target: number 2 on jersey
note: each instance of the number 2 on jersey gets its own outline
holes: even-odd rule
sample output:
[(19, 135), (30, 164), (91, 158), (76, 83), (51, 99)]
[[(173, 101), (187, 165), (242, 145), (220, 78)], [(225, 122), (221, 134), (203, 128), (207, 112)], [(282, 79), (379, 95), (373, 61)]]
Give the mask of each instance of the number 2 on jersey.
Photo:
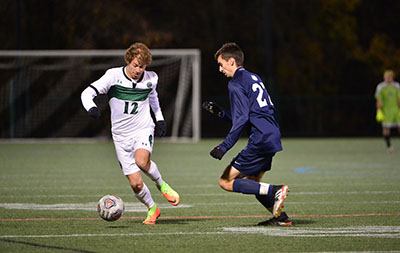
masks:
[(136, 114), (138, 113), (137, 109), (138, 107), (138, 103), (136, 102), (132, 102), (131, 106), (133, 107), (131, 111), (129, 113), (129, 102), (126, 101), (125, 103), (125, 107), (124, 112), (126, 114)]
[[(252, 89), (255, 93), (258, 89), (257, 101), (260, 107), (263, 107), (268, 105), (268, 103), (266, 99), (265, 99), (263, 95), (265, 90), (265, 87), (263, 83), (261, 82), (259, 83), (255, 83), (252, 85)], [(273, 104), (268, 94), (268, 98), (270, 105), (274, 105)]]

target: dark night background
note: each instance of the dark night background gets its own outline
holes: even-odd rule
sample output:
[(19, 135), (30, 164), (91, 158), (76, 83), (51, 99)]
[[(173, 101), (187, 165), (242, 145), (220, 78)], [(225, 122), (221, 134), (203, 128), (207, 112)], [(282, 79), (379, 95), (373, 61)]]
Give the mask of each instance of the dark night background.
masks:
[[(202, 100), (213, 100), (228, 107), (227, 78), (219, 72), (213, 56), (223, 43), (233, 41), (238, 43), (245, 53), (245, 68), (262, 76), (276, 106), (283, 136), (380, 136), (380, 127), (375, 120), (375, 105), (374, 94), (376, 86), (382, 79), (382, 73), (388, 67), (400, 73), (400, 1), (394, 0), (260, 0), (248, 1), (230, 0), (144, 1), (140, 0), (102, 1), (64, 1), (4, 0), (0, 6), (1, 38), (0, 50), (61, 49), (126, 49), (132, 42), (141, 41), (153, 49), (174, 48), (200, 48), (202, 55)], [(223, 136), (230, 126), (224, 123), (215, 131), (214, 119), (203, 111), (202, 135), (206, 137)]]

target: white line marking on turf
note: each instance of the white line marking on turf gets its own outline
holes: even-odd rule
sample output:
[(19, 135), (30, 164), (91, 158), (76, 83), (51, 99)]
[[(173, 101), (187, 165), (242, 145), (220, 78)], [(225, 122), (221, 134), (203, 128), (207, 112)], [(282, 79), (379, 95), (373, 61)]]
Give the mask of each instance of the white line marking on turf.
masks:
[(395, 239), (400, 238), (400, 226), (367, 226), (363, 227), (352, 227), (330, 228), (307, 228), (309, 229), (301, 228), (274, 228), (242, 227), (220, 228), (224, 231), (198, 232), (182, 232), (160, 233), (138, 233), (116, 234), (86, 234), (42, 235), (6, 235), (0, 236), (0, 238), (60, 238), (83, 237), (106, 237), (125, 236), (129, 237), (148, 236), (193, 235), (220, 235), (243, 234), (262, 234), (267, 236), (284, 237), (361, 237), (384, 238), (393, 238)]
[[(93, 211), (97, 211), (97, 203), (91, 202), (93, 203), (88, 203), (80, 204), (72, 203), (50, 204), (46, 204), (24, 203), (0, 203), (0, 207), (7, 209), (38, 210), (74, 210)], [(147, 212), (147, 208), (143, 204), (139, 203), (125, 203), (125, 212)], [(189, 208), (193, 206), (191, 205), (182, 204), (178, 206), (173, 206), (169, 204), (158, 204), (158, 207), (163, 209), (174, 208)]]
[[(349, 191), (347, 192), (290, 192), (290, 195), (371, 195), (392, 194), (400, 194), (400, 191)], [(36, 194), (27, 195), (26, 193), (22, 195), (0, 195), (0, 198), (59, 198), (81, 198), (94, 197), (99, 198), (103, 195), (96, 194), (94, 195), (76, 194), (57, 194), (53, 195), (47, 194), (46, 195), (40, 194), (36, 195)], [(230, 193), (225, 193), (182, 193), (181, 196), (193, 196), (208, 197), (219, 196), (230, 197), (228, 196), (235, 197), (238, 195)], [(117, 196), (124, 197), (131, 197), (133, 194), (120, 194)]]
[[(16, 187), (0, 187), (1, 190), (8, 191), (29, 190), (29, 191), (36, 190), (79, 190), (90, 190), (99, 189), (103, 191), (108, 190), (123, 190), (130, 189), (129, 185), (125, 186), (119, 186), (121, 187), (115, 186), (40, 186), (34, 187), (36, 186), (28, 187), (24, 186)], [(195, 185), (177, 185), (173, 187), (178, 189), (181, 188), (214, 188), (219, 189), (219, 186), (216, 184), (199, 184)]]
[[(25, 203), (0, 203), (0, 208), (10, 209), (25, 210), (50, 210), (54, 211), (63, 210), (71, 210), (92, 211), (96, 211), (97, 203), (91, 202), (89, 203), (65, 203), (47, 204)], [(159, 207), (163, 209), (178, 208), (190, 208), (196, 206), (247, 206), (254, 205), (258, 206), (260, 205), (256, 200), (251, 202), (213, 202), (203, 203), (181, 204), (177, 206), (172, 206), (168, 204), (158, 204)], [(126, 212), (147, 212), (147, 209), (140, 203), (131, 203), (125, 202)], [(336, 205), (342, 203), (347, 203), (346, 201), (324, 202), (296, 202), (286, 201), (287, 204), (294, 205), (307, 205), (311, 204)], [(378, 205), (399, 204), (400, 201), (356, 201), (352, 204), (372, 205), (370, 204)]]
[(282, 229), (275, 228), (253, 227), (243, 227), (221, 228), (225, 231), (236, 233), (258, 234), (262, 234), (268, 236), (303, 237), (363, 237), (386, 238), (400, 238), (400, 226), (367, 226), (363, 227), (353, 227), (331, 228), (312, 228), (304, 229), (300, 228)]
[(82, 234), (60, 235), (6, 235), (0, 236), (0, 238), (55, 238), (82, 237), (114, 237), (119, 236), (117, 237), (124, 236), (132, 237), (141, 236), (158, 236), (185, 235), (207, 235), (228, 234), (232, 234), (229, 232), (173, 232), (169, 233), (138, 233), (116, 234)]

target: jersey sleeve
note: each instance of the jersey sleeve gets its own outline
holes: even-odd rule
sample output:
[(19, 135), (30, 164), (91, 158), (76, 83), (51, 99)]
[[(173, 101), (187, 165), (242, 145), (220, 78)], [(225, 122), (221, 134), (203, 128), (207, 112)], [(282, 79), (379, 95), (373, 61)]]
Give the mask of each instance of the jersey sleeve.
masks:
[(226, 121), (231, 122), (232, 122), (232, 120), (231, 111), (227, 109), (223, 109), (221, 115), (216, 115), (220, 118)]
[(395, 82), (394, 86), (396, 87), (396, 97), (399, 101), (400, 99), (400, 84), (396, 82)]
[(249, 101), (245, 93), (240, 86), (232, 82), (229, 86), (229, 93), (231, 108), (232, 127), (230, 131), (223, 142), (219, 146), (221, 150), (225, 152), (232, 148), (237, 141), (240, 137), (243, 130), (247, 124), (249, 120), (249, 112), (250, 108)]
[(88, 86), (81, 94), (81, 99), (83, 106), (86, 110), (86, 111), (90, 111), (88, 110), (93, 107), (97, 107), (93, 100), (97, 95), (101, 94), (105, 94), (107, 93), (109, 88), (112, 81), (113, 73), (109, 70), (107, 70), (105, 74), (99, 79)]
[(155, 74), (155, 83), (152, 90), (149, 95), (149, 100), (150, 106), (153, 112), (156, 119), (156, 121), (164, 120), (164, 118), (161, 109), (156, 88), (157, 88), (158, 78), (157, 74), (153, 73)]
[(381, 91), (383, 85), (381, 82), (379, 85), (378, 83), (375, 93), (375, 99), (378, 100), (382, 100)]

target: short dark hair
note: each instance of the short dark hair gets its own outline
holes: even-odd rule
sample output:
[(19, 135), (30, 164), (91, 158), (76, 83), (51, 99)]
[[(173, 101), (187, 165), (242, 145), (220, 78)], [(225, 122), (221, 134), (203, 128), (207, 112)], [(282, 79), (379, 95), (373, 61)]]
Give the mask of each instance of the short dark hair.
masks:
[(235, 43), (233, 42), (229, 42), (231, 43), (225, 43), (215, 54), (216, 61), (221, 54), (221, 58), (227, 61), (230, 58), (234, 58), (237, 66), (243, 66), (244, 58), (244, 54), (240, 47)]

